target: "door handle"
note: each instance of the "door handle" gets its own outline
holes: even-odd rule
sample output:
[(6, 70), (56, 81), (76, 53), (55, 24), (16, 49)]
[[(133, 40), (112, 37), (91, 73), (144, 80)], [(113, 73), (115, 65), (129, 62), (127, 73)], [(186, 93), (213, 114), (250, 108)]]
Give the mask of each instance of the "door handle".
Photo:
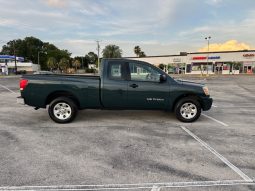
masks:
[(137, 84), (131, 84), (130, 87), (135, 88), (139, 87), (138, 86)]

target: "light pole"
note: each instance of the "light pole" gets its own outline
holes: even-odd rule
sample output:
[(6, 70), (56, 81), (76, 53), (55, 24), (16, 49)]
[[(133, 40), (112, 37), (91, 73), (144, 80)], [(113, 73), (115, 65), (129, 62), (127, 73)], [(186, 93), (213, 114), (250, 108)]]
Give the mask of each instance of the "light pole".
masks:
[(17, 67), (16, 54), (16, 46), (15, 48), (16, 41), (14, 39), (14, 52), (15, 66), (15, 73), (17, 76)]
[(15, 64), (15, 73), (17, 76), (17, 64), (16, 51), (14, 47), (14, 56), (15, 62), (14, 60)]
[(209, 48), (211, 36), (207, 36), (209, 37), (205, 37), (205, 41), (206, 39), (208, 44), (208, 49), (207, 62), (207, 77), (208, 75), (208, 66), (209, 62), (208, 64), (209, 54)]

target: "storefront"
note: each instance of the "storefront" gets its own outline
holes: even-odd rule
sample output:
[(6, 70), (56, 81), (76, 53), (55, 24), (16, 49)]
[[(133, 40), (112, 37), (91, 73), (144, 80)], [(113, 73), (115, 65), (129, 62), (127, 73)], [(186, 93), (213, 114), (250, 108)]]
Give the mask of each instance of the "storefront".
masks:
[(198, 53), (191, 53), (187, 56), (189, 56), (188, 61), (186, 64), (186, 73), (195, 74), (231, 74), (248, 73), (252, 73), (254, 67), (253, 64), (255, 62), (251, 61), (247, 62), (247, 51), (230, 51), (228, 52), (220, 52)]
[(186, 63), (186, 73), (199, 74), (213, 74), (215, 71), (221, 69), (217, 66), (221, 63), (217, 61), (220, 60), (220, 56), (193, 56), (188, 60), (191, 60), (190, 63)]
[(129, 59), (141, 60), (148, 62), (155, 65), (164, 64), (168, 70), (169, 73), (174, 73), (197, 74), (237, 74), (241, 73), (250, 74), (255, 74), (255, 50), (246, 50), (244, 51), (234, 51), (212, 52), (205, 52), (185, 53), (187, 54), (182, 53), (178, 55), (150, 56), (141, 58), (137, 58), (133, 57)]

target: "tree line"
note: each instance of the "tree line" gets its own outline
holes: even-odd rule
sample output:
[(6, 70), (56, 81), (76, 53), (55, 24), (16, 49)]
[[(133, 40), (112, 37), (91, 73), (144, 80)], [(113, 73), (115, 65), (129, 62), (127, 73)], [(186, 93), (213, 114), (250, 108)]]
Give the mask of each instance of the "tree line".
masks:
[(43, 69), (48, 69), (47, 64), (47, 60), (51, 57), (55, 58), (59, 63), (62, 58), (69, 60), (71, 55), (71, 53), (66, 50), (61, 50), (54, 45), (50, 43), (41, 41), (40, 39), (33, 37), (27, 37), (23, 39), (10, 40), (12, 41), (7, 42), (7, 44), (3, 46), (1, 51), (0, 54), (5, 55), (14, 55), (19, 56), (24, 58), (26, 62), (31, 62), (35, 64), (40, 64), (42, 70)]
[[(23, 39), (18, 39), (12, 40), (6, 43), (2, 48), (0, 55), (14, 55), (18, 56), (23, 57), (26, 62), (31, 62), (35, 64), (39, 64), (42, 70), (54, 70), (58, 69), (64, 71), (66, 71), (71, 68), (75, 70), (82, 68), (85, 69), (91, 64), (98, 65), (98, 56), (94, 52), (90, 52), (83, 56), (77, 56), (72, 59), (71, 54), (68, 50), (60, 49), (53, 44), (46, 42), (34, 37), (27, 37)], [(106, 46), (102, 51), (102, 58), (121, 58), (123, 52), (118, 45), (111, 44)], [(134, 53), (139, 57), (144, 57), (146, 56), (139, 46), (134, 46)]]

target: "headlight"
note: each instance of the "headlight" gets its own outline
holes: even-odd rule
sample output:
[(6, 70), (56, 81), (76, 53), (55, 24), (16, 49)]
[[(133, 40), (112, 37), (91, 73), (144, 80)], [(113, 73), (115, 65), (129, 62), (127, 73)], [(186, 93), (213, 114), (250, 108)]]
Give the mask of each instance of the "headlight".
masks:
[(205, 86), (204, 85), (203, 90), (205, 94), (205, 95), (209, 96), (210, 94), (209, 95), (209, 90), (207, 86)]

